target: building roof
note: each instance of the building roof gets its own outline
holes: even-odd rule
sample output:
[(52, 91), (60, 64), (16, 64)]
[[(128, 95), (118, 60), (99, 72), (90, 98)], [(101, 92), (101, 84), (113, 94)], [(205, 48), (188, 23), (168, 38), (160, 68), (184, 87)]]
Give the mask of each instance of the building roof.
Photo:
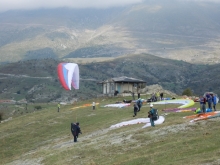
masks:
[(146, 83), (146, 82), (142, 80), (129, 77), (124, 76), (122, 77), (113, 78), (111, 79), (115, 82), (126, 82), (139, 83)]
[(104, 83), (108, 81), (111, 82), (111, 81), (114, 82), (119, 82), (123, 83), (121, 82), (128, 83), (145, 83), (147, 82), (140, 79), (131, 78), (131, 77), (122, 76), (122, 77), (111, 78), (111, 79), (101, 82), (102, 83)]

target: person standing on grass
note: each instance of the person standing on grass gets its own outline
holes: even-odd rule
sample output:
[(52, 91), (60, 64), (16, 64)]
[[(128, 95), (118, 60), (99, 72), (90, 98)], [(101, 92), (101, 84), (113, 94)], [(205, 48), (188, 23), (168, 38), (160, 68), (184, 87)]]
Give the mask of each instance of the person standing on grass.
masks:
[(140, 98), (136, 101), (138, 108), (138, 113), (140, 111), (143, 103), (142, 104), (142, 99)]
[(160, 95), (159, 90), (156, 94), (156, 100), (159, 101), (160, 99)]
[(96, 103), (94, 101), (92, 104), (93, 108), (94, 111), (95, 109), (95, 107)]
[(138, 94), (138, 100), (140, 97), (140, 91)]
[(134, 113), (133, 117), (135, 117), (136, 116), (139, 109), (136, 103), (134, 103)]
[(211, 109), (212, 109), (212, 104), (211, 106), (212, 102), (212, 97), (210, 93), (209, 92), (206, 94), (206, 98), (208, 103), (208, 108)]
[(163, 92), (161, 92), (160, 95), (160, 99), (162, 102), (163, 98)]
[(155, 126), (153, 116), (155, 112), (154, 113), (155, 109), (153, 108), (153, 104), (150, 104), (150, 111), (148, 112), (148, 116), (150, 119), (151, 126), (154, 127)]
[(77, 137), (78, 139), (79, 134), (82, 134), (79, 124), (79, 122), (75, 123), (71, 123), (71, 132), (74, 138), (74, 142), (77, 142)]
[(205, 96), (200, 96), (200, 107), (201, 113), (206, 113), (206, 100)]
[(213, 94), (213, 98), (212, 99), (213, 103), (213, 107), (214, 111), (216, 111), (216, 107), (217, 99), (216, 94)]
[(135, 95), (133, 91), (132, 94), (132, 99), (135, 100)]
[(57, 104), (58, 112), (60, 111), (60, 104), (59, 103)]

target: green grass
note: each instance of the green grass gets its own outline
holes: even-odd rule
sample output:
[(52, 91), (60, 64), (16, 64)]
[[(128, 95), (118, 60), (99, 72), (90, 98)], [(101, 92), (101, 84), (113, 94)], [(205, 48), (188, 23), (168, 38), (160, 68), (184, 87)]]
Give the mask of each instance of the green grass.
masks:
[[(22, 161), (27, 160), (32, 161), (36, 159), (42, 159), (42, 163), (46, 165), (63, 164), (77, 164), (94, 165), (98, 164), (105, 165), (134, 165), (151, 164), (155, 165), (186, 164), (191, 164), (193, 165), (209, 163), (218, 164), (220, 153), (219, 147), (220, 143), (219, 136), (220, 132), (219, 127), (220, 120), (218, 118), (210, 120), (190, 124), (188, 119), (183, 119), (183, 117), (194, 113), (193, 112), (173, 113), (167, 115), (164, 123), (153, 128), (149, 127), (142, 129), (143, 124), (132, 125), (123, 127), (118, 129), (111, 130), (107, 129), (112, 125), (123, 121), (132, 120), (133, 110), (132, 106), (120, 109), (114, 108), (104, 108), (102, 106), (108, 103), (113, 103), (123, 98), (108, 98), (108, 99), (94, 100), (100, 103), (95, 111), (90, 107), (70, 109), (87, 103), (92, 103), (93, 100), (89, 100), (72, 105), (61, 105), (61, 109), (58, 114), (56, 104), (34, 104), (28, 105), (28, 109), (32, 109), (37, 105), (41, 105), (43, 109), (32, 111), (14, 116), (12, 120), (0, 124), (0, 164), (5, 164), (11, 162), (20, 160), (22, 165)], [(70, 123), (79, 121), (83, 134), (79, 136), (79, 143), (73, 143), (73, 138), (70, 132)], [(137, 117), (146, 117), (149, 108), (145, 103), (143, 109), (138, 113)], [(164, 112), (160, 111), (165, 107), (164, 105), (154, 105), (159, 109), (160, 114)], [(14, 105), (9, 105), (8, 112), (12, 111)], [(174, 107), (177, 105), (166, 105), (166, 107)], [(196, 102), (195, 107), (199, 107)], [(17, 161), (13, 164), (19, 164)]]

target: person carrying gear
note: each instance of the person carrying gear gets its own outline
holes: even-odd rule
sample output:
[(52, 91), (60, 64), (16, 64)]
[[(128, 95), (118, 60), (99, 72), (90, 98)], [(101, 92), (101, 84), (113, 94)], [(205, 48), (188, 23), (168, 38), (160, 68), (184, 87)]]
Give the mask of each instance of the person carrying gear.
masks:
[(139, 108), (138, 107), (136, 103), (134, 103), (134, 113), (133, 117), (135, 117), (137, 114)]
[(79, 133), (82, 134), (81, 130), (79, 126), (79, 122), (75, 123), (71, 123), (71, 131), (74, 138), (74, 142), (77, 142), (77, 139), (79, 135)]
[(139, 98), (136, 103), (137, 103), (138, 108), (138, 112), (139, 112), (142, 106), (142, 100), (143, 99)]
[(155, 126), (154, 121), (158, 119), (158, 116), (157, 109), (155, 109), (153, 108), (153, 104), (150, 104), (150, 111), (148, 113), (148, 117), (150, 118), (151, 126), (154, 127)]

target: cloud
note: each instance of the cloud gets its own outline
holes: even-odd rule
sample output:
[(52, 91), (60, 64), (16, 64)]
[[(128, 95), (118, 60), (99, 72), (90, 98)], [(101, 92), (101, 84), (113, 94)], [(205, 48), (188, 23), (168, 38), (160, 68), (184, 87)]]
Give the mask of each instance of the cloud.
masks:
[(10, 10), (18, 9), (22, 9), (29, 10), (43, 8), (57, 8), (61, 7), (80, 8), (105, 8), (119, 6), (123, 6), (127, 5), (132, 4), (143, 2), (143, 0), (0, 0), (0, 11), (2, 12)]

